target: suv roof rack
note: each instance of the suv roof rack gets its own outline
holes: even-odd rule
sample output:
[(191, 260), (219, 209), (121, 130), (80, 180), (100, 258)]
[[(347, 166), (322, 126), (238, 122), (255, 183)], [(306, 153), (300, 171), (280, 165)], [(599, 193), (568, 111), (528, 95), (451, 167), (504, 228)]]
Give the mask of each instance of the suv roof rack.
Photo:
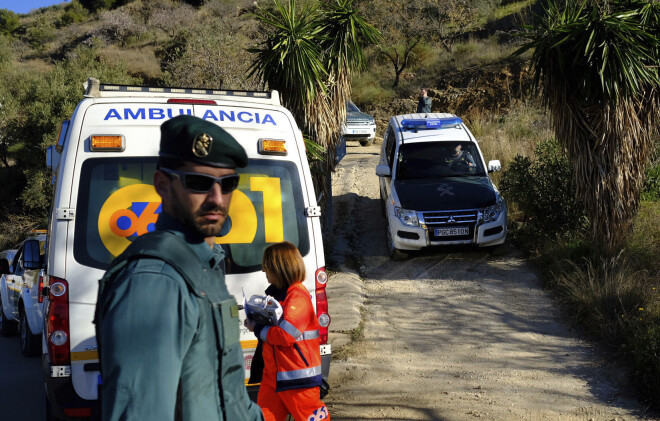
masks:
[(189, 95), (204, 95), (216, 97), (221, 96), (233, 97), (232, 99), (248, 98), (252, 101), (257, 100), (261, 102), (277, 105), (281, 105), (278, 91), (274, 90), (269, 92), (265, 91), (220, 90), (216, 89), (183, 88), (175, 87), (156, 87), (132, 85), (110, 84), (103, 84), (96, 78), (89, 77), (83, 85), (85, 89), (84, 97), (96, 97), (133, 96), (138, 93), (143, 93), (159, 95), (169, 95), (176, 94), (188, 96)]

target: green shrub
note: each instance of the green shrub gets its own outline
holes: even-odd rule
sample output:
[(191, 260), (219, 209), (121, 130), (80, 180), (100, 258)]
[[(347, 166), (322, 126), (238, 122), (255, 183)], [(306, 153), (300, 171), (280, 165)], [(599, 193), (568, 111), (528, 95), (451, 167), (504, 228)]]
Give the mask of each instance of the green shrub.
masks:
[(65, 7), (65, 11), (59, 21), (58, 26), (61, 27), (67, 26), (73, 23), (83, 22), (89, 16), (87, 11), (78, 0), (74, 0)]
[(0, 34), (10, 35), (18, 28), (19, 24), (19, 18), (17, 14), (9, 10), (5, 9), (0, 9)]
[(653, 316), (644, 316), (645, 310), (642, 310), (636, 320), (632, 321), (626, 325), (626, 330), (629, 334), (626, 343), (627, 353), (629, 354), (635, 378), (635, 382), (643, 397), (656, 407), (660, 406), (660, 317), (657, 313)]
[(656, 201), (660, 199), (660, 140), (655, 145), (654, 153), (650, 164), (645, 171), (645, 184), (641, 196), (642, 200)]
[(575, 190), (570, 162), (555, 139), (542, 141), (535, 149), (536, 160), (519, 155), (514, 158), (509, 167), (502, 175), (500, 185), (502, 192), (507, 201), (516, 205), (523, 215), (522, 220), (523, 224), (537, 236), (554, 237), (559, 234), (569, 234), (582, 230), (585, 226), (585, 219), (583, 209), (577, 202), (575, 198)]

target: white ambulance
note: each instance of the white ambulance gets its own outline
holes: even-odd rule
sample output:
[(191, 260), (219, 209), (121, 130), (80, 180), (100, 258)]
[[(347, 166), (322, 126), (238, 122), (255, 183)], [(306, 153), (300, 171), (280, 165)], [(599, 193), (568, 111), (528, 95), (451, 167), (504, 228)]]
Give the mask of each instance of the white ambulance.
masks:
[[(268, 284), (260, 265), (265, 246), (285, 239), (297, 245), (303, 255), (308, 275), (304, 284), (311, 293), (321, 327), (323, 377), (327, 379), (332, 349), (327, 341), (330, 320), (325, 290), (327, 280), (321, 234), (320, 216), (301, 133), (289, 111), (280, 104), (278, 93), (108, 85), (91, 78), (87, 82), (85, 96), (69, 120), (63, 123), (57, 146), (49, 148), (47, 162), (53, 173), (54, 195), (50, 220), (47, 265), (46, 313), (44, 331), (43, 358), (49, 419), (75, 420), (98, 419), (97, 391), (100, 378), (93, 320), (98, 283), (110, 261), (124, 250), (133, 239), (152, 230), (161, 210), (160, 199), (152, 185), (160, 139), (160, 125), (169, 118), (182, 114), (194, 115), (217, 124), (234, 136), (247, 151), (249, 166), (237, 170), (241, 177), (239, 187), (234, 193), (229, 211), (231, 230), (217, 241), (228, 246), (232, 259), (226, 279), (229, 291), (241, 302), (243, 295), (263, 294)], [(240, 312), (240, 323), (246, 382), (257, 341), (254, 335), (243, 327), (244, 312)]]

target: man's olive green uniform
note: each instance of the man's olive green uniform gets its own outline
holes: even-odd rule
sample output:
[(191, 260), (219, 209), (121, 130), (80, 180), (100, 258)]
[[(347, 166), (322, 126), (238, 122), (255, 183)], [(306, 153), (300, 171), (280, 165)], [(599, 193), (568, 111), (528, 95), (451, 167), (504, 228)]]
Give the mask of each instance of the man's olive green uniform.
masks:
[[(100, 283), (95, 318), (102, 376), (101, 401), (103, 421), (166, 421), (173, 420), (196, 421), (227, 421), (262, 420), (263, 416), (259, 407), (249, 399), (244, 382), (245, 377), (237, 304), (226, 288), (224, 276), (225, 254), (216, 243), (212, 249), (200, 233), (164, 212), (158, 218), (155, 231), (139, 237), (113, 262)], [(193, 116), (183, 115), (166, 121), (161, 127), (160, 157), (168, 159), (178, 159), (213, 167), (234, 168), (247, 166), (247, 154), (233, 137), (216, 125)]]
[[(262, 420), (261, 409), (249, 399), (244, 384), (243, 356), (239, 338), (239, 322), (236, 301), (228, 292), (224, 282), (224, 251), (217, 244), (212, 251), (206, 242), (191, 235), (179, 222), (165, 214), (160, 214), (156, 232), (142, 237), (113, 263), (122, 265), (106, 288), (97, 311), (103, 311), (102, 324), (98, 327), (101, 341), (102, 387), (102, 406), (103, 420), (168, 420), (179, 419), (188, 421), (237, 420)], [(176, 251), (180, 258), (200, 268), (186, 279), (170, 264), (162, 259), (144, 256), (148, 249), (165, 256), (173, 246), (166, 242), (168, 236), (175, 236), (184, 245)], [(123, 258), (133, 252), (138, 253), (127, 261)]]

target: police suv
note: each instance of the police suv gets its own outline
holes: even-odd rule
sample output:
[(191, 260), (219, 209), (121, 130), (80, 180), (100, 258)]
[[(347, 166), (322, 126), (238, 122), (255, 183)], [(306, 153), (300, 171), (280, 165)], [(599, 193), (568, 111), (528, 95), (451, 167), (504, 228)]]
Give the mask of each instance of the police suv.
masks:
[(43, 303), (43, 297), (40, 292), (44, 285), (45, 246), (46, 238), (45, 230), (35, 230), (32, 237), (25, 240), (20, 246), (10, 264), (0, 278), (0, 335), (5, 336), (13, 335), (18, 331), (21, 351), (24, 356), (35, 356), (40, 355), (42, 349)]
[[(249, 160), (248, 167), (236, 171), (241, 175), (238, 189), (234, 192), (228, 214), (229, 232), (216, 240), (227, 248), (231, 259), (226, 278), (227, 289), (241, 303), (243, 295), (263, 294), (268, 284), (261, 267), (262, 252), (270, 244), (286, 240), (295, 244), (303, 255), (308, 275), (304, 284), (311, 294), (320, 324), (323, 377), (327, 379), (332, 348), (327, 343), (330, 320), (325, 289), (327, 280), (319, 219), (320, 211), (314, 191), (301, 132), (289, 111), (280, 104), (278, 92), (257, 92), (109, 85), (90, 78), (86, 84), (86, 93), (69, 120), (63, 123), (57, 145), (48, 149), (47, 162), (53, 172), (54, 194), (49, 230), (47, 307), (43, 361), (49, 416), (56, 419), (74, 420), (98, 418), (97, 391), (100, 380), (98, 356), (93, 320), (99, 280), (112, 259), (119, 254), (137, 237), (153, 230), (161, 208), (160, 199), (152, 184), (158, 155), (161, 123), (180, 114), (194, 115), (219, 125), (237, 139), (246, 150)], [(245, 362), (245, 380), (249, 379), (251, 362), (257, 343), (256, 337), (243, 326), (245, 316), (242, 311), (238, 321)]]
[(507, 229), (507, 210), (504, 200), (487, 174), (501, 169), (500, 161), (492, 160), (486, 165), (476, 140), (460, 118), (452, 114), (438, 113), (401, 115), (392, 117), (386, 130), (376, 173), (380, 178), (380, 193), (382, 210), (387, 219), (387, 243), (390, 256), (395, 259), (405, 259), (409, 251), (431, 246), (470, 244), (481, 246), (492, 246), (502, 244), (505, 240)]

